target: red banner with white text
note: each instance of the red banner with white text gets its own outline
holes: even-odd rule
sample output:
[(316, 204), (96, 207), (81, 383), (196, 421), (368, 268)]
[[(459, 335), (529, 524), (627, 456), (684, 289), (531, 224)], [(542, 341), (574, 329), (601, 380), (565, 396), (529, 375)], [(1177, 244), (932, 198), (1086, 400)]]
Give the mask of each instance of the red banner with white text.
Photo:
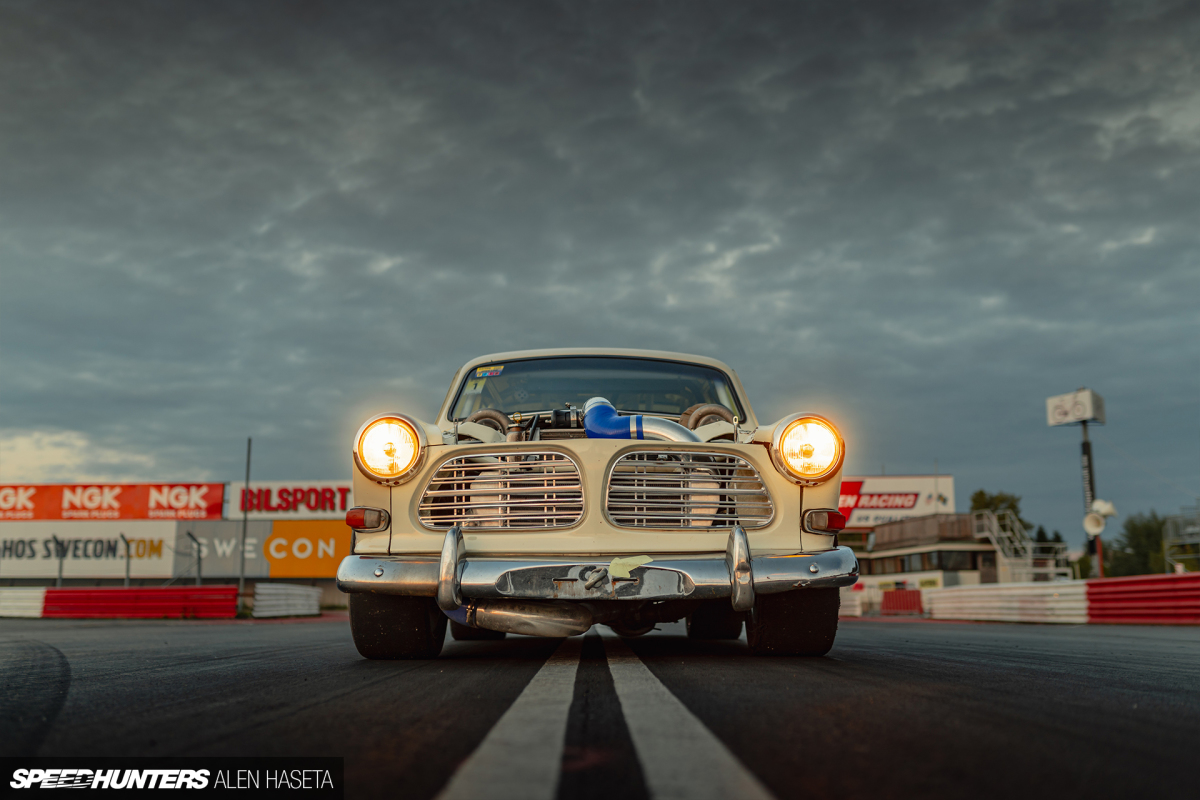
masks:
[(221, 520), (224, 497), (224, 483), (177, 483), (170, 484), (0, 484), (0, 520), (128, 520), (132, 519), (173, 520)]

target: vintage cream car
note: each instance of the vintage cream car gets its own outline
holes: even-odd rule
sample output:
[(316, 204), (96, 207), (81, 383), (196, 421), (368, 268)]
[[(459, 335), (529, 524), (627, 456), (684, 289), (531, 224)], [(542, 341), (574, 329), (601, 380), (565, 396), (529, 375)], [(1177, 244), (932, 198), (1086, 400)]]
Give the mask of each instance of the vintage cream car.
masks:
[(362, 426), (353, 443), (355, 505), (346, 518), (354, 530), (352, 552), (338, 567), (337, 586), (349, 594), (352, 636), (361, 655), (377, 659), (437, 657), (449, 622), (455, 639), (502, 639), (507, 632), (552, 637), (578, 635), (601, 623), (626, 637), (647, 633), (658, 623), (686, 619), (688, 635), (696, 639), (737, 639), (745, 621), (750, 649), (759, 654), (822, 655), (832, 647), (838, 623), (839, 587), (855, 583), (859, 565), (851, 550), (836, 543), (845, 519), (837, 511), (845, 443), (831, 421), (803, 412), (760, 426), (735, 372), (714, 359), (658, 351), (574, 349), (498, 353), (474, 359), (459, 371), (433, 424), (399, 412), (375, 415)]

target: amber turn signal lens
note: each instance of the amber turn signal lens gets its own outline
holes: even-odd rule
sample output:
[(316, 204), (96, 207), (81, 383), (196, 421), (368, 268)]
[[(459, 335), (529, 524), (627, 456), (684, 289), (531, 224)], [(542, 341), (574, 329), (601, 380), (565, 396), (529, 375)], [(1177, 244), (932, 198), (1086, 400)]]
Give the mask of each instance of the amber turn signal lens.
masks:
[(356, 507), (349, 510), (346, 515), (346, 524), (350, 527), (357, 530), (373, 530), (385, 527), (386, 523), (386, 512), (381, 509), (365, 507)]
[(830, 510), (809, 511), (806, 516), (807, 528), (815, 532), (825, 532), (834, 533), (845, 529), (847, 518), (839, 512)]

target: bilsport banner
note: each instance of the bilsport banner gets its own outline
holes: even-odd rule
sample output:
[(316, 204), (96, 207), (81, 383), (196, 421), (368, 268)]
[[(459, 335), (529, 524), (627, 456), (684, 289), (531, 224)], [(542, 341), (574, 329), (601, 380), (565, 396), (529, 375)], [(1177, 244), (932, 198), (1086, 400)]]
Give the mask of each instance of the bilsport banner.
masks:
[[(273, 482), (250, 482), (247, 514), (249, 519), (344, 519), (347, 511), (352, 507), (352, 484), (348, 481), (277, 481)], [(228, 512), (228, 519), (240, 519), (243, 514), (243, 504), (247, 494), (243, 485), (232, 483), (230, 487), (230, 508)]]

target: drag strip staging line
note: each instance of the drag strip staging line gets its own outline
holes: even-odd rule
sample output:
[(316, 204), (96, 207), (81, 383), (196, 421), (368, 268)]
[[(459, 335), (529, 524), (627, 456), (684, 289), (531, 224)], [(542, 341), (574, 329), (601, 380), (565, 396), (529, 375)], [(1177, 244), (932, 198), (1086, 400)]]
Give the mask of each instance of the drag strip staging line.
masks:
[(741, 763), (660, 681), (621, 639), (610, 636), (604, 638), (610, 672), (652, 796), (657, 800), (718, 800), (722, 798), (738, 798), (742, 800), (774, 800), (773, 796)]
[[(624, 642), (610, 634), (603, 641), (611, 678), (651, 797), (657, 800), (716, 800), (733, 797), (742, 800), (774, 800), (773, 796), (669, 690), (658, 680)], [(564, 738), (575, 691), (582, 644), (580, 638), (565, 640), (439, 795), (437, 800), (552, 800), (556, 795), (563, 759)]]
[(480, 745), (452, 778), (444, 791), (438, 795), (439, 800), (551, 800), (555, 795), (561, 764), (568, 712), (572, 702), (581, 647), (580, 638), (565, 639), (537, 673), (511, 707), (490, 731)]

